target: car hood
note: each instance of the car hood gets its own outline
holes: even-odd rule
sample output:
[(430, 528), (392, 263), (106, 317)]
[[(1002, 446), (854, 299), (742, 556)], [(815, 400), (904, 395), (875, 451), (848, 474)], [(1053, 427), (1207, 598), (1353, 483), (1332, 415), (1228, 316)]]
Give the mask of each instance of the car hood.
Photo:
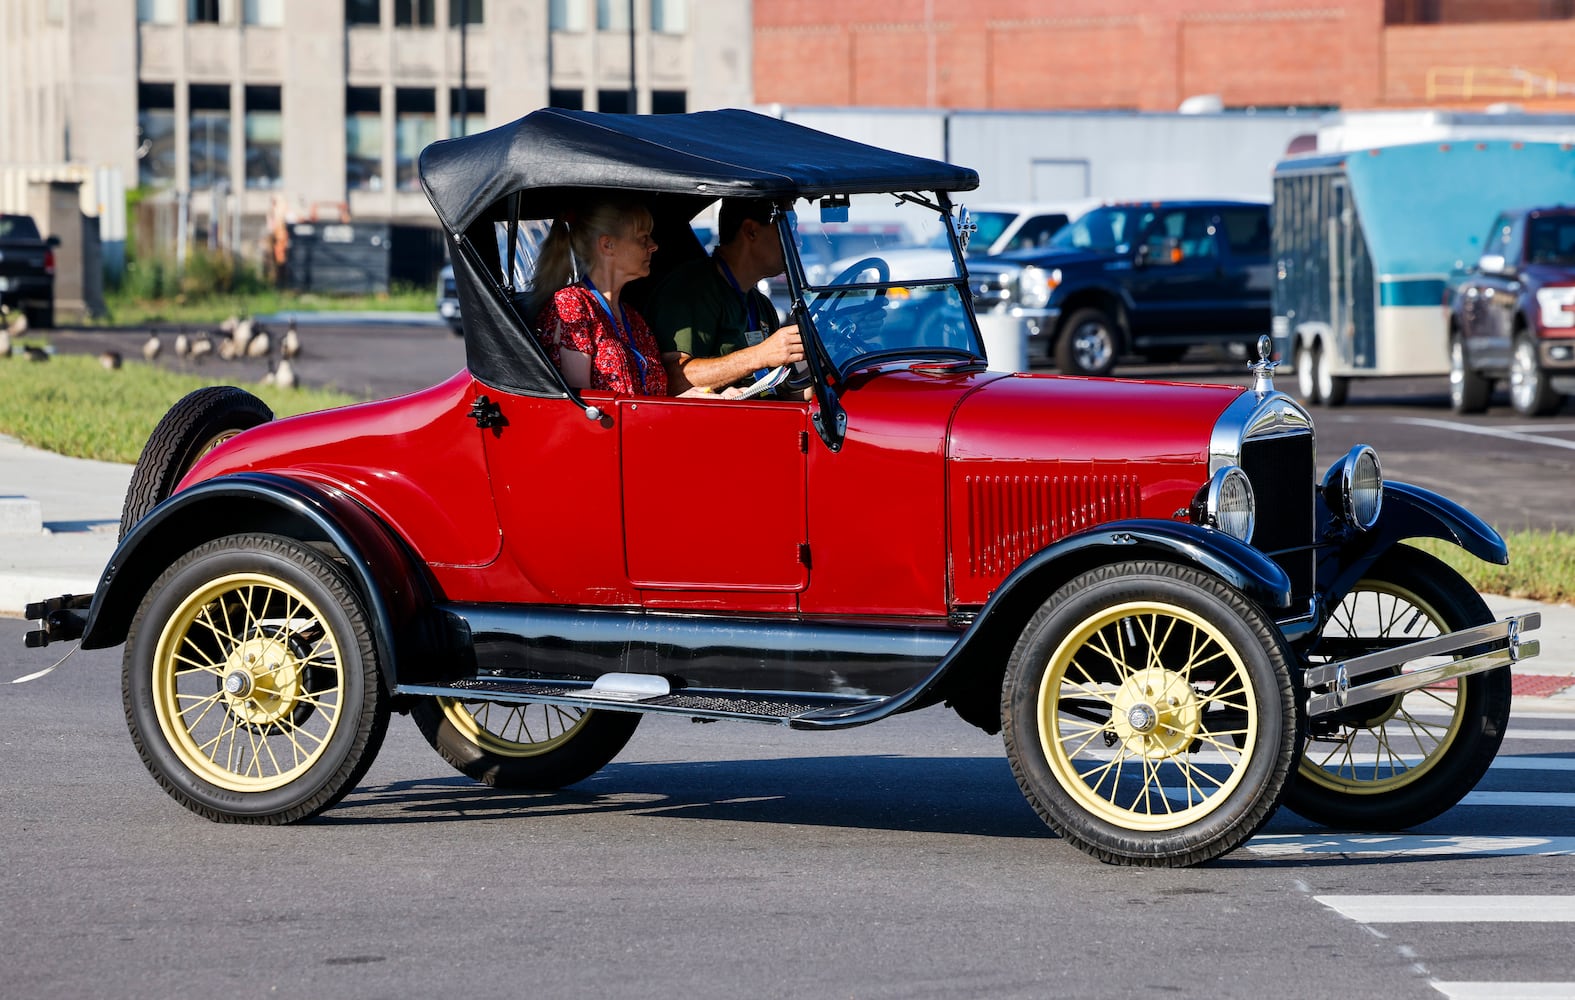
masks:
[[(1142, 461), (1206, 470), (1214, 426), (1228, 406), (1247, 390), (1239, 387), (1042, 375), (1016, 375), (993, 381), (966, 396), (956, 411), (948, 442), (951, 461), (1124, 466)], [(1188, 474), (1194, 488), (1206, 475), (1206, 471)]]

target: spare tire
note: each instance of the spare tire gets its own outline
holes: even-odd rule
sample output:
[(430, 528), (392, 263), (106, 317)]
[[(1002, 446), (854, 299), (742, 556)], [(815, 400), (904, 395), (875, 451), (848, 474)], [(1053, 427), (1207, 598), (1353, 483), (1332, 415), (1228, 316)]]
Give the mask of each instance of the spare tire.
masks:
[(132, 473), (120, 521), (119, 537), (123, 539), (131, 527), (173, 492), (176, 486), (202, 455), (239, 433), (272, 420), (275, 416), (267, 405), (251, 393), (233, 386), (211, 386), (195, 390), (178, 401), (157, 424), (142, 451)]

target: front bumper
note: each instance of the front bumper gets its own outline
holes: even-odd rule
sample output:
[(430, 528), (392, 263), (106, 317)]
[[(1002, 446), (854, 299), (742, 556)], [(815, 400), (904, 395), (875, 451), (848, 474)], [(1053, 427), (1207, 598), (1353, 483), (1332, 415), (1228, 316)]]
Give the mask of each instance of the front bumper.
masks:
[[(1540, 641), (1522, 638), (1523, 634), (1541, 627), (1541, 614), (1534, 612), (1400, 646), (1307, 669), (1302, 680), (1308, 693), (1307, 712), (1314, 719), (1349, 707), (1392, 697), (1442, 682), (1515, 664), (1540, 653)], [(1471, 655), (1408, 672), (1396, 670), (1413, 661), (1426, 657), (1460, 653), (1475, 647), (1484, 647)]]

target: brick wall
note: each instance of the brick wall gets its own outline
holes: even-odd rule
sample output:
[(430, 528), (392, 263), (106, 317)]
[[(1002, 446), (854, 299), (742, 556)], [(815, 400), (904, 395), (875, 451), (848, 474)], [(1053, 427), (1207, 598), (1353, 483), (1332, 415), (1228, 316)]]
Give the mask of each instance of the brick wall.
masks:
[[(1532, 110), (1566, 110), (1575, 105), (1575, 21), (1384, 26), (1384, 0), (1167, 0), (1063, 0), (1053, 5), (1031, 0), (975, 0), (932, 4), (928, 22), (921, 3), (862, 0), (755, 0), (755, 100), (801, 106), (836, 105), (1010, 109), (1101, 109), (1174, 110), (1188, 95), (1220, 94), (1226, 106), (1333, 105), (1350, 109), (1391, 106), (1479, 107), (1510, 98)], [(1525, 97), (1482, 96), (1483, 85), (1516, 67), (1571, 85), (1571, 94)], [(1428, 102), (1428, 70), (1475, 67), (1473, 96), (1444, 96), (1435, 71), (1435, 99)], [(1507, 0), (1514, 5), (1538, 7), (1534, 0)]]

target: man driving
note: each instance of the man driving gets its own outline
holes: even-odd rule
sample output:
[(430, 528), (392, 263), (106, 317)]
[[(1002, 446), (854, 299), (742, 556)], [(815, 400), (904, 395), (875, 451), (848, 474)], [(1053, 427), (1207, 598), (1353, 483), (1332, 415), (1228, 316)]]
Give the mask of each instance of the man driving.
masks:
[(782, 245), (772, 218), (773, 205), (767, 200), (724, 199), (719, 216), (719, 244), (711, 256), (690, 261), (674, 269), (653, 292), (647, 312), (674, 393), (693, 387), (715, 393), (777, 366), (795, 364), (805, 358), (802, 339), (796, 326), (781, 327), (773, 303), (755, 287), (762, 279), (782, 273), (785, 268)]

